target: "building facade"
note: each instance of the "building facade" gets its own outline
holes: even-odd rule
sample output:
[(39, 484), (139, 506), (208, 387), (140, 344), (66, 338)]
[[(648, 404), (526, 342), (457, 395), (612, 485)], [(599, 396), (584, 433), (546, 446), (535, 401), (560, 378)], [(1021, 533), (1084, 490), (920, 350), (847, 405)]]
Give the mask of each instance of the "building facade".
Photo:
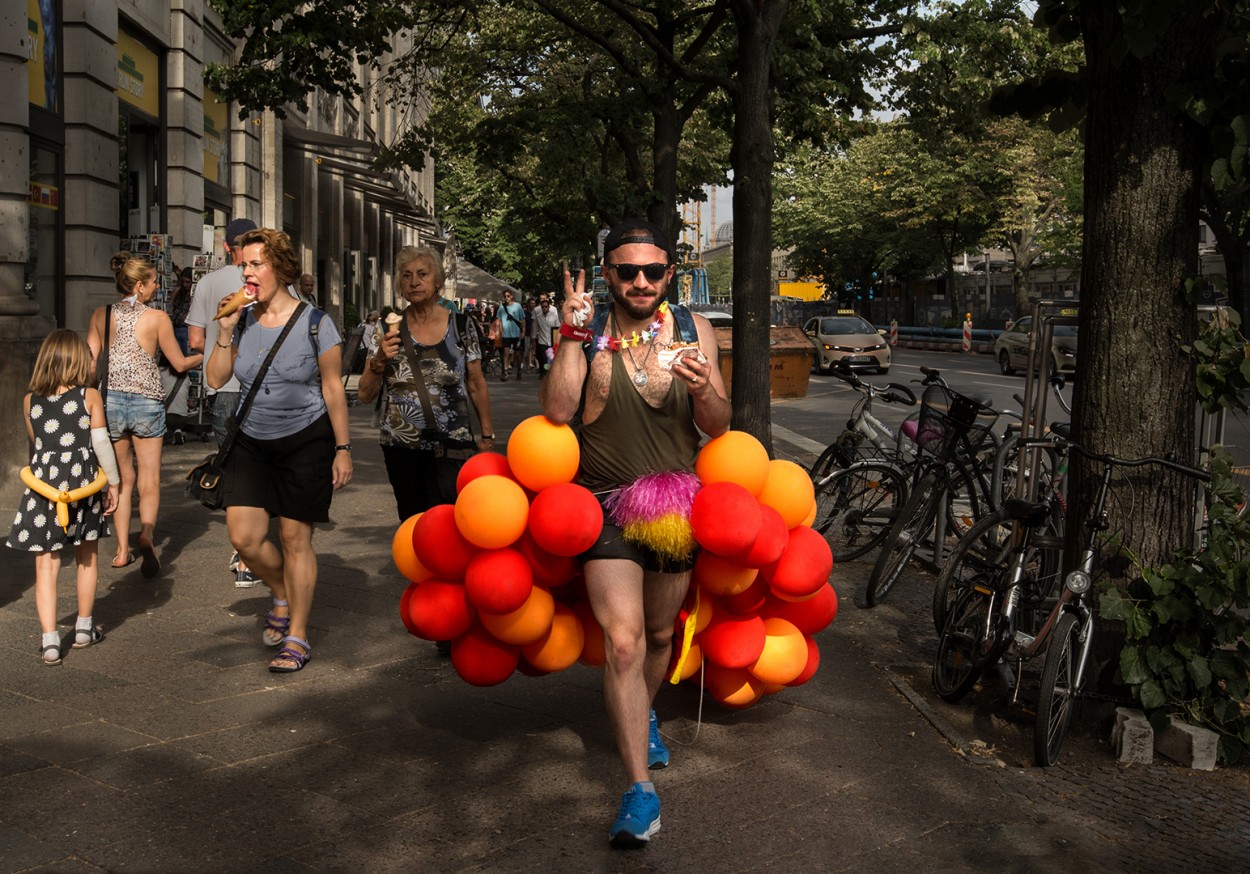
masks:
[[(432, 165), (413, 171), (375, 172), (370, 165), (380, 143), (391, 142), (401, 125), (415, 121), (390, 105), (366, 68), (358, 70), (366, 94), (353, 100), (313, 93), (307, 112), (239, 114), (238, 107), (221, 102), (203, 81), (207, 63), (229, 63), (237, 52), (207, 0), (6, 0), (0, 19), (0, 73), (10, 85), (0, 97), (0, 410), (18, 411), (39, 341), (55, 326), (86, 330), (91, 311), (117, 297), (108, 259), (121, 247), (160, 247), (165, 265), (209, 267), (221, 254), (225, 224), (240, 216), (287, 232), (297, 244), (305, 271), (315, 276), (317, 301), (341, 324), (344, 315), (392, 304), (393, 255), (404, 244), (441, 244), (434, 219)], [(27, 440), (20, 415), (0, 416), (0, 465), (9, 473), (26, 462)]]

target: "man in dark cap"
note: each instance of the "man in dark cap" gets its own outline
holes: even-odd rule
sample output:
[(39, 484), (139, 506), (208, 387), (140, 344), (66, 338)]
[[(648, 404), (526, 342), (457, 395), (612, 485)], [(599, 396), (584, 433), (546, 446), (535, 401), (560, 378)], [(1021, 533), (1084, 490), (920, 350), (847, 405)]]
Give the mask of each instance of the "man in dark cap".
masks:
[[(221, 299), (238, 290), (245, 284), (241, 267), (242, 250), (235, 242), (245, 233), (258, 227), (254, 222), (245, 218), (236, 218), (226, 226), (223, 247), (230, 263), (202, 277), (194, 288), (191, 306), (186, 319), (189, 347), (196, 352), (208, 352), (217, 340), (218, 324), (214, 319)], [(224, 443), (227, 431), (227, 421), (238, 405), (240, 390), (238, 380), (231, 375), (230, 380), (216, 391), (209, 388), (207, 381), (201, 377), (201, 384), (207, 393), (208, 404), (211, 411), (213, 433), (219, 447)], [(240, 564), (236, 552), (230, 562), (230, 569), (235, 572), (236, 586), (243, 588), (254, 587), (260, 580)]]
[(689, 587), (694, 548), (679, 552), (624, 532), (627, 523), (616, 496), (688, 489), (687, 500), (693, 497), (694, 464), (702, 433), (714, 438), (729, 428), (730, 408), (717, 362), (717, 347), (711, 323), (681, 307), (665, 305), (666, 292), (675, 270), (673, 245), (661, 227), (636, 219), (616, 226), (604, 241), (604, 273), (612, 300), (593, 309), (580, 271), (576, 282), (565, 272), (565, 301), (561, 309), (560, 342), (542, 392), (544, 414), (557, 423), (571, 422), (580, 412), (581, 483), (615, 509), (606, 513), (601, 539), (581, 557), (588, 598), (605, 635), (605, 704), (629, 785), (608, 835), (613, 847), (643, 847), (660, 827), (660, 802), (647, 770), (667, 766), (669, 759), (651, 706), (670, 660), (674, 623)]

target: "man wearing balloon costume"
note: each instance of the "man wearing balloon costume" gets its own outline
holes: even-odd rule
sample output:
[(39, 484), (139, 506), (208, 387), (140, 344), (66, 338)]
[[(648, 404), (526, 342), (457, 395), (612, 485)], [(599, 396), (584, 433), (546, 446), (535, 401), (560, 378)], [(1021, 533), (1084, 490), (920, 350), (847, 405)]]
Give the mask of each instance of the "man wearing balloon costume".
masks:
[(688, 520), (699, 481), (694, 472), (701, 434), (716, 438), (729, 427), (730, 407), (719, 369), (714, 333), (707, 319), (664, 302), (675, 268), (674, 247), (661, 227), (637, 219), (616, 226), (604, 241), (604, 273), (611, 295), (611, 303), (593, 308), (580, 271), (575, 284), (566, 271), (559, 346), (541, 394), (545, 416), (557, 424), (580, 418), (581, 484), (598, 496), (605, 510), (603, 531), (597, 543), (581, 557), (589, 601), (606, 637), (605, 704), (629, 784), (609, 835), (613, 847), (643, 846), (660, 827), (660, 803), (647, 769), (667, 765), (668, 754), (660, 738), (651, 704), (669, 665), (674, 623), (689, 587), (696, 549)]

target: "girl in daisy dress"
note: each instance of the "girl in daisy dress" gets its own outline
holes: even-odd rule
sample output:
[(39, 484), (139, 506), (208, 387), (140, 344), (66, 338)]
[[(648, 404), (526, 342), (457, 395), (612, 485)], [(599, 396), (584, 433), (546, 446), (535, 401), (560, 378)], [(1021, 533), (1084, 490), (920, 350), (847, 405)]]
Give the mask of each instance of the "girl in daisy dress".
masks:
[(93, 380), (90, 350), (85, 340), (73, 330), (56, 329), (45, 338), (37, 356), (24, 405), (28, 434), (35, 447), (29, 470), (39, 481), (62, 493), (92, 485), (101, 470), (107, 475), (108, 487), (68, 505), (68, 527), (58, 524), (56, 503), (28, 488), (23, 492), (7, 543), (10, 548), (36, 553), (36, 604), (42, 631), (41, 651), (45, 665), (60, 665), (63, 645), (57, 625), (57, 584), (63, 548), (74, 547), (77, 570), (78, 615), (71, 646), (84, 648), (104, 639), (92, 616), (98, 577), (97, 546), (100, 538), (109, 534), (106, 518), (116, 508), (120, 476), (108, 432), (103, 402), (97, 389), (88, 386)]

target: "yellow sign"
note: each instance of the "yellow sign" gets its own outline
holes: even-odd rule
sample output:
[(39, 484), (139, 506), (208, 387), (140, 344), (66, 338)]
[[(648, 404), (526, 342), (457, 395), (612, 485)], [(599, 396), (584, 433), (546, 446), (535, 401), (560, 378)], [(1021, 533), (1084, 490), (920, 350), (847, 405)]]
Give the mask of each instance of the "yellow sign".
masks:
[(215, 92), (205, 86), (203, 90), (203, 119), (204, 125), (203, 148), (203, 179), (222, 185), (222, 171), (227, 155), (227, 138), (229, 131), (229, 107), (227, 103), (220, 102)]
[(823, 296), (825, 288), (823, 283), (812, 281), (802, 281), (798, 282), (778, 282), (778, 295), (785, 297), (793, 297), (809, 301), (819, 300)]
[(124, 31), (119, 30), (116, 47), (118, 59), (116, 93), (120, 99), (156, 118), (160, 117), (160, 90), (159, 59), (156, 53), (148, 49)]

